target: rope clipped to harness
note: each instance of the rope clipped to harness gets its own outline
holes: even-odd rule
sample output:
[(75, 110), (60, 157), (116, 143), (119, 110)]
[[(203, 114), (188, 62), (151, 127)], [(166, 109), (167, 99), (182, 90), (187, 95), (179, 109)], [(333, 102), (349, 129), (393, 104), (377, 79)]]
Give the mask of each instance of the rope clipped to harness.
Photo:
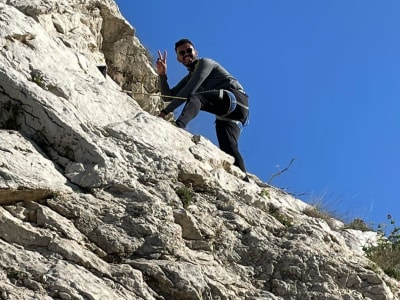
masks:
[(237, 101), (236, 97), (232, 92), (228, 90), (220, 89), (219, 92), (219, 97), (221, 100), (224, 99), (224, 94), (225, 92), (228, 96), (230, 101), (230, 104), (226, 114), (222, 115), (217, 115), (216, 118), (218, 120), (235, 123), (240, 129), (240, 131), (242, 131), (244, 126), (248, 125), (249, 122), (247, 117), (246, 121), (243, 125), (241, 121), (228, 118), (226, 118), (226, 116), (233, 112), (236, 108), (238, 106), (240, 106), (246, 109), (249, 107)]
[(248, 106), (245, 105), (241, 103), (236, 100), (236, 96), (230, 91), (228, 90), (220, 89), (219, 92), (219, 99), (221, 99), (221, 101), (224, 97), (224, 91), (228, 96), (230, 101), (230, 105), (226, 114), (220, 116), (222, 116), (223, 117), (230, 114), (231, 113), (236, 109), (236, 106), (240, 106), (243, 108), (248, 110)]
[(221, 101), (224, 97), (224, 93), (226, 93), (228, 95), (230, 103), (229, 107), (226, 114), (222, 115), (221, 117), (228, 115), (234, 111), (237, 105), (237, 101), (235, 95), (231, 92), (227, 90), (221, 89), (219, 91), (219, 99), (221, 99)]

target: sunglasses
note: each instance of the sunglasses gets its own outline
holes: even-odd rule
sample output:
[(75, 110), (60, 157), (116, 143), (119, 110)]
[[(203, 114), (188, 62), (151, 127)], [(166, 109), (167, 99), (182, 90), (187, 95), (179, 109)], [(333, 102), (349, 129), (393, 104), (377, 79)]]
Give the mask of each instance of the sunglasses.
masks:
[(187, 48), (187, 49), (179, 51), (178, 53), (180, 56), (184, 56), (187, 52), (187, 54), (192, 54), (193, 52), (193, 48)]

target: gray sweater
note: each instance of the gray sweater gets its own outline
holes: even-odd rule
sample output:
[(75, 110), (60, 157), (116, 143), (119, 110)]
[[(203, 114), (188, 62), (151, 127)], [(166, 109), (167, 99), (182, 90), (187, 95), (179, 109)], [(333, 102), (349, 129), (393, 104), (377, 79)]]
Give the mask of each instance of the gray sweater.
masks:
[[(162, 95), (187, 98), (193, 93), (211, 90), (226, 89), (232, 88), (244, 91), (239, 82), (223, 68), (220, 64), (213, 60), (208, 58), (201, 58), (196, 60), (189, 66), (188, 65), (189, 74), (179, 81), (175, 87), (171, 88), (169, 86), (166, 75), (160, 75), (160, 87)], [(163, 97), (163, 102), (170, 102), (164, 110), (165, 113), (169, 113), (173, 111), (183, 103), (186, 101), (183, 99), (176, 99), (168, 97)]]

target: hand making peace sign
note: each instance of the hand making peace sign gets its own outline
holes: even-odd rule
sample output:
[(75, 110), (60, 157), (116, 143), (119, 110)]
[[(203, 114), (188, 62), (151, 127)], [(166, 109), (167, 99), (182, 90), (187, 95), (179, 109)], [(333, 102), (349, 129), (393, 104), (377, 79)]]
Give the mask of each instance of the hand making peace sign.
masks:
[(163, 56), (160, 50), (158, 50), (158, 58), (156, 62), (157, 70), (158, 74), (161, 75), (166, 75), (167, 71), (167, 61), (166, 63), (167, 57), (167, 52), (168, 51), (164, 50), (164, 54)]

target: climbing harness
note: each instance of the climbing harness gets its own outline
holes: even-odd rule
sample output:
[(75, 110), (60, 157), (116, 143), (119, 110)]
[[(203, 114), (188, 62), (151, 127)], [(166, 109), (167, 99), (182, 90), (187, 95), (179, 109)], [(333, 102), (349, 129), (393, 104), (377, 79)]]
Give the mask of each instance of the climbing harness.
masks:
[(219, 92), (219, 99), (223, 100), (224, 92), (228, 95), (230, 101), (230, 105), (226, 114), (222, 115), (222, 117), (223, 117), (230, 114), (231, 113), (235, 110), (236, 106), (240, 106), (248, 110), (248, 106), (245, 105), (241, 103), (237, 102), (236, 97), (232, 92), (228, 90), (220, 89)]
[[(222, 101), (224, 95), (224, 91), (228, 96), (230, 101), (230, 105), (228, 109), (227, 113), (221, 116), (216, 115), (216, 119), (218, 120), (235, 123), (239, 128), (241, 132), (242, 131), (244, 126), (247, 126), (249, 122), (248, 117), (247, 118), (243, 125), (239, 120), (235, 120), (224, 117), (231, 113), (235, 110), (236, 106), (240, 106), (248, 110), (248, 106), (245, 105), (241, 103), (237, 102), (236, 98), (234, 94), (228, 90), (220, 89), (219, 92), (219, 97)], [(149, 96), (153, 96), (169, 98), (185, 100), (187, 100), (187, 98), (185, 97), (173, 96), (170, 95), (154, 94), (139, 92), (135, 92), (124, 90), (120, 90), (123, 92), (130, 94), (139, 94)], [(244, 93), (244, 92), (239, 90), (239, 91)]]
[[(243, 125), (241, 121), (228, 118), (225, 117), (235, 110), (236, 106), (240, 106), (246, 109), (246, 110), (250, 109), (245, 105), (241, 103), (236, 100), (236, 96), (230, 91), (228, 90), (220, 89), (219, 92), (219, 98), (222, 100), (224, 96), (224, 91), (228, 96), (230, 101), (230, 105), (226, 114), (220, 116), (216, 115), (216, 119), (222, 121), (235, 123), (239, 128), (241, 132), (243, 130), (244, 126), (248, 125), (249, 122), (247, 117)], [(244, 91), (240, 90), (239, 89), (240, 92), (244, 93)]]

